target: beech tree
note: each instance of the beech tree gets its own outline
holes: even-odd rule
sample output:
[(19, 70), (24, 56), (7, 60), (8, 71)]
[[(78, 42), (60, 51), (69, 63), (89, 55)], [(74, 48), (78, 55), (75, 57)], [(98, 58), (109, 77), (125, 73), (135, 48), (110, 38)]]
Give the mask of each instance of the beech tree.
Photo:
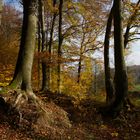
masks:
[(114, 2), (113, 7), (115, 12), (113, 13), (114, 17), (114, 47), (115, 69), (115, 99), (112, 105), (111, 104), (111, 109), (112, 113), (115, 112), (120, 112), (123, 107), (127, 97), (128, 91), (128, 86), (127, 73), (124, 58), (124, 45), (123, 34), (122, 17), (122, 1), (120, 0), (114, 0)]
[(112, 23), (113, 19), (113, 11), (114, 13), (113, 8), (112, 6), (107, 22), (107, 25), (106, 30), (104, 44), (104, 62), (105, 76), (105, 80), (106, 94), (107, 94), (106, 97), (106, 102), (109, 103), (111, 103), (109, 102), (113, 99), (114, 91), (113, 86), (114, 86), (112, 82), (110, 70), (110, 66), (109, 62), (110, 64), (109, 57), (109, 47), (111, 32)]
[[(45, 20), (45, 13), (44, 6), (44, 2), (43, 0), (39, 0), (38, 3), (38, 8), (39, 6), (38, 11), (39, 17), (38, 15), (39, 20), (38, 18), (39, 22), (39, 26), (40, 26), (38, 30), (39, 30), (39, 38), (40, 36), (40, 32), (41, 34), (41, 50), (39, 51), (44, 52), (46, 51), (46, 35), (45, 31), (46, 33)], [(42, 67), (42, 90), (45, 90), (43, 91), (47, 90), (49, 85), (48, 84), (48, 80), (47, 75), (48, 75), (46, 71), (47, 63), (46, 65), (47, 61), (46, 63), (43, 59), (41, 63)], [(39, 45), (40, 43), (40, 39), (38, 44)]]
[[(112, 100), (114, 96), (113, 95), (113, 84), (111, 78), (109, 63), (109, 40), (111, 33), (112, 20), (114, 15), (113, 14), (114, 11), (112, 6), (112, 8), (109, 15), (107, 23), (105, 38), (104, 45), (104, 60), (105, 76), (106, 93), (107, 93), (106, 99), (108, 103)], [(132, 9), (133, 9), (128, 18), (129, 19), (126, 19), (125, 23), (126, 29), (124, 35), (124, 47), (125, 49), (127, 45), (131, 40), (138, 39), (138, 38), (131, 37), (133, 36), (138, 34), (138, 33), (134, 31), (132, 34), (130, 30), (133, 28), (137, 28), (137, 26), (136, 25), (138, 24), (137, 21), (138, 16), (139, 6), (140, 1), (137, 1), (136, 5), (135, 3), (134, 5)], [(128, 6), (125, 7), (126, 13), (127, 16), (128, 14), (128, 9), (126, 8), (130, 8), (130, 4), (131, 4), (133, 3), (129, 3)], [(126, 5), (128, 5), (125, 2), (123, 3)], [(135, 25), (133, 24), (137, 24)]]
[(32, 98), (36, 98), (36, 97), (32, 90), (31, 79), (32, 67), (34, 54), (35, 46), (36, 31), (37, 23), (37, 0), (24, 0), (22, 1), (23, 5), (23, 19), (22, 32), (21, 39), (20, 48), (18, 56), (17, 62), (13, 79), (9, 87), (16, 88), (14, 89), (19, 88), (23, 90), (28, 94), (26, 95)]

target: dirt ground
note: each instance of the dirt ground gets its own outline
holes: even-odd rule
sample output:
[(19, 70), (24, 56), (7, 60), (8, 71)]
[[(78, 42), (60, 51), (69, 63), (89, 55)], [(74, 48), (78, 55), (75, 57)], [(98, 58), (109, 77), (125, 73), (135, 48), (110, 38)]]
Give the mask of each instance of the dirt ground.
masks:
[[(86, 99), (78, 102), (73, 98), (62, 94), (48, 93), (43, 94), (41, 93), (36, 93), (40, 98), (46, 102), (46, 107), (50, 109), (53, 115), (48, 119), (55, 118), (57, 119), (53, 120), (60, 124), (53, 122), (53, 125), (45, 128), (37, 128), (38, 130), (36, 132), (34, 128), (36, 116), (29, 112), (34, 112), (34, 106), (31, 104), (25, 106), (21, 113), (22, 113), (24, 121), (20, 124), (19, 122), (20, 115), (19, 117), (18, 111), (11, 107), (10, 112), (6, 111), (8, 107), (0, 102), (1, 106), (0, 107), (0, 139), (3, 140), (140, 140), (140, 109), (136, 108), (133, 110), (129, 110), (126, 112), (121, 112), (120, 116), (114, 119), (110, 118), (104, 118), (98, 113), (97, 108), (100, 103), (90, 99)], [(71, 127), (65, 127), (64, 119), (66, 119), (63, 114), (63, 111), (67, 113), (68, 119), (69, 117)], [(38, 127), (38, 125), (35, 126)]]

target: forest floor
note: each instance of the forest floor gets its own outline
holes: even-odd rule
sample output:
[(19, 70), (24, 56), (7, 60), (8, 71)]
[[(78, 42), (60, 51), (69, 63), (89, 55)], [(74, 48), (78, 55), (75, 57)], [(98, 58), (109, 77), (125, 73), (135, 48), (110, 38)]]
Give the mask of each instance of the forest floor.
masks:
[[(102, 116), (98, 113), (97, 109), (102, 103), (93, 99), (85, 99), (80, 101), (76, 101), (74, 98), (67, 96), (63, 94), (49, 93), (50, 92), (42, 94), (43, 93), (36, 93), (41, 99), (48, 103), (51, 108), (51, 110), (55, 112), (56, 108), (52, 103), (60, 107), (60, 110), (58, 108), (57, 112), (61, 111), (62, 109), (66, 111), (68, 114), (69, 120), (70, 118), (71, 127), (67, 128), (64, 127), (60, 125), (60, 126), (49, 129), (46, 131), (37, 133), (28, 127), (29, 128), (24, 128), (24, 126), (18, 126), (16, 121), (17, 121), (19, 116), (18, 116), (16, 112), (13, 112), (12, 115), (8, 116), (4, 113), (3, 108), (4, 107), (0, 107), (0, 139), (3, 140), (140, 140), (140, 108), (138, 107), (134, 109), (136, 110), (129, 110), (126, 112), (121, 112), (120, 116), (114, 119), (110, 118), (102, 118)], [(134, 93), (133, 97), (131, 96), (133, 99), (137, 99), (140, 94), (140, 93)], [(24, 114), (28, 113), (28, 109), (27, 112), (25, 110)]]
[[(140, 140), (140, 91), (135, 92), (133, 91), (130, 95), (130, 99), (132, 99), (136, 106), (134, 110), (129, 110), (126, 112), (121, 112), (120, 116), (114, 119), (110, 118), (103, 118), (98, 112), (97, 108), (103, 104), (102, 100), (94, 98), (85, 99), (81, 100), (77, 100), (72, 97), (62, 94), (50, 93), (48, 92), (43, 94), (39, 92), (35, 92), (37, 96), (44, 101), (52, 112), (55, 112), (53, 117), (59, 118), (60, 122), (66, 118), (60, 118), (59, 115), (63, 110), (67, 112), (72, 127), (63, 127), (63, 124), (56, 127), (55, 125), (51, 128), (44, 129), (44, 131), (36, 132), (29, 127), (25, 127), (25, 121), (23, 125), (18, 126), (19, 115), (14, 111), (9, 115), (3, 110), (3, 106), (0, 105), (0, 140)], [(1, 74), (0, 75), (0, 86), (6, 86), (10, 81), (13, 74), (14, 69), (13, 65), (2, 64), (0, 67)], [(29, 112), (29, 110), (25, 108), (23, 116), (29, 115), (29, 120), (32, 120), (32, 116)], [(31, 104), (30, 111), (34, 110), (34, 108)]]

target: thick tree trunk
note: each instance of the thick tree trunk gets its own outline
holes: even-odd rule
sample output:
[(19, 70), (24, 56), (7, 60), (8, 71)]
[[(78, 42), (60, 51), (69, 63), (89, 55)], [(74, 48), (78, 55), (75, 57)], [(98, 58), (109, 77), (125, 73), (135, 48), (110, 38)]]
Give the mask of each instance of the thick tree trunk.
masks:
[(119, 112), (124, 104), (125, 99), (127, 98), (128, 88), (128, 82), (126, 68), (124, 58), (124, 48), (123, 33), (122, 28), (123, 30), (122, 23), (122, 19), (121, 8), (122, 10), (121, 4), (122, 4), (121, 0), (114, 0), (114, 32), (114, 42), (115, 60), (115, 93), (116, 97), (114, 102), (113, 105), (113, 110), (117, 110)]
[(57, 83), (58, 93), (62, 92), (61, 91), (60, 86), (61, 86), (60, 82), (61, 84), (61, 63), (62, 49), (62, 44), (63, 40), (62, 33), (62, 12), (63, 4), (63, 0), (60, 0), (59, 7), (59, 30), (58, 28), (59, 32), (59, 37), (58, 52), (58, 61), (57, 72), (58, 78), (57, 79)]
[(109, 103), (111, 103), (109, 102), (113, 99), (114, 93), (113, 84), (111, 78), (110, 68), (109, 59), (109, 46), (111, 31), (112, 24), (113, 14), (113, 6), (112, 9), (111, 9), (107, 23), (105, 38), (104, 45), (104, 62), (105, 76), (105, 80), (106, 94), (107, 94), (106, 97), (106, 102)]
[[(13, 80), (11, 83), (11, 85), (14, 84), (17, 86), (17, 85), (27, 92), (30, 96), (32, 93), (31, 78), (32, 68), (34, 53), (35, 45), (36, 27), (37, 23), (36, 10), (36, 4), (37, 6), (36, 0), (32, 0), (28, 1), (29, 0), (23, 0), (23, 13), (24, 17), (23, 18), (22, 35), (21, 40), (19, 53), (17, 62), (14, 76)], [(21, 85), (22, 83), (22, 87)]]
[(25, 42), (24, 47), (24, 53), (22, 63), (22, 72), (23, 78), (22, 85), (22, 89), (28, 92), (32, 92), (31, 79), (32, 68), (34, 55), (35, 45), (36, 34), (37, 20), (36, 11), (37, 5), (36, 0), (31, 0), (29, 1), (25, 1), (24, 6), (25, 11), (24, 15), (27, 16), (27, 21), (25, 31), (26, 29), (26, 34), (24, 34), (25, 36), (25, 41), (24, 39), (22, 43), (21, 41), (21, 45), (24, 41)]
[(28, 14), (27, 16), (28, 12), (28, 7), (24, 5), (23, 6), (23, 17), (22, 32), (21, 41), (19, 51), (16, 65), (14, 74), (13, 79), (10, 84), (10, 86), (14, 87), (15, 88), (20, 88), (22, 83), (23, 78), (22, 75), (22, 70), (21, 66), (22, 68), (23, 58), (25, 47), (25, 43), (27, 31), (28, 25)]

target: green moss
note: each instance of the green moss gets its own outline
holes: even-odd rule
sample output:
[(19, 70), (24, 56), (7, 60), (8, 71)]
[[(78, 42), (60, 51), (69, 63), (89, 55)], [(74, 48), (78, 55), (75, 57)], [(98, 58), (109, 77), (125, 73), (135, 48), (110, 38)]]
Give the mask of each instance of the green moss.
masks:
[(13, 89), (17, 89), (17, 84), (18, 83), (14, 82), (10, 85), (8, 85), (1, 88), (0, 93), (1, 94), (6, 94), (9, 90)]
[(6, 94), (8, 90), (7, 88), (3, 87), (2, 89), (1, 87), (0, 94)]

